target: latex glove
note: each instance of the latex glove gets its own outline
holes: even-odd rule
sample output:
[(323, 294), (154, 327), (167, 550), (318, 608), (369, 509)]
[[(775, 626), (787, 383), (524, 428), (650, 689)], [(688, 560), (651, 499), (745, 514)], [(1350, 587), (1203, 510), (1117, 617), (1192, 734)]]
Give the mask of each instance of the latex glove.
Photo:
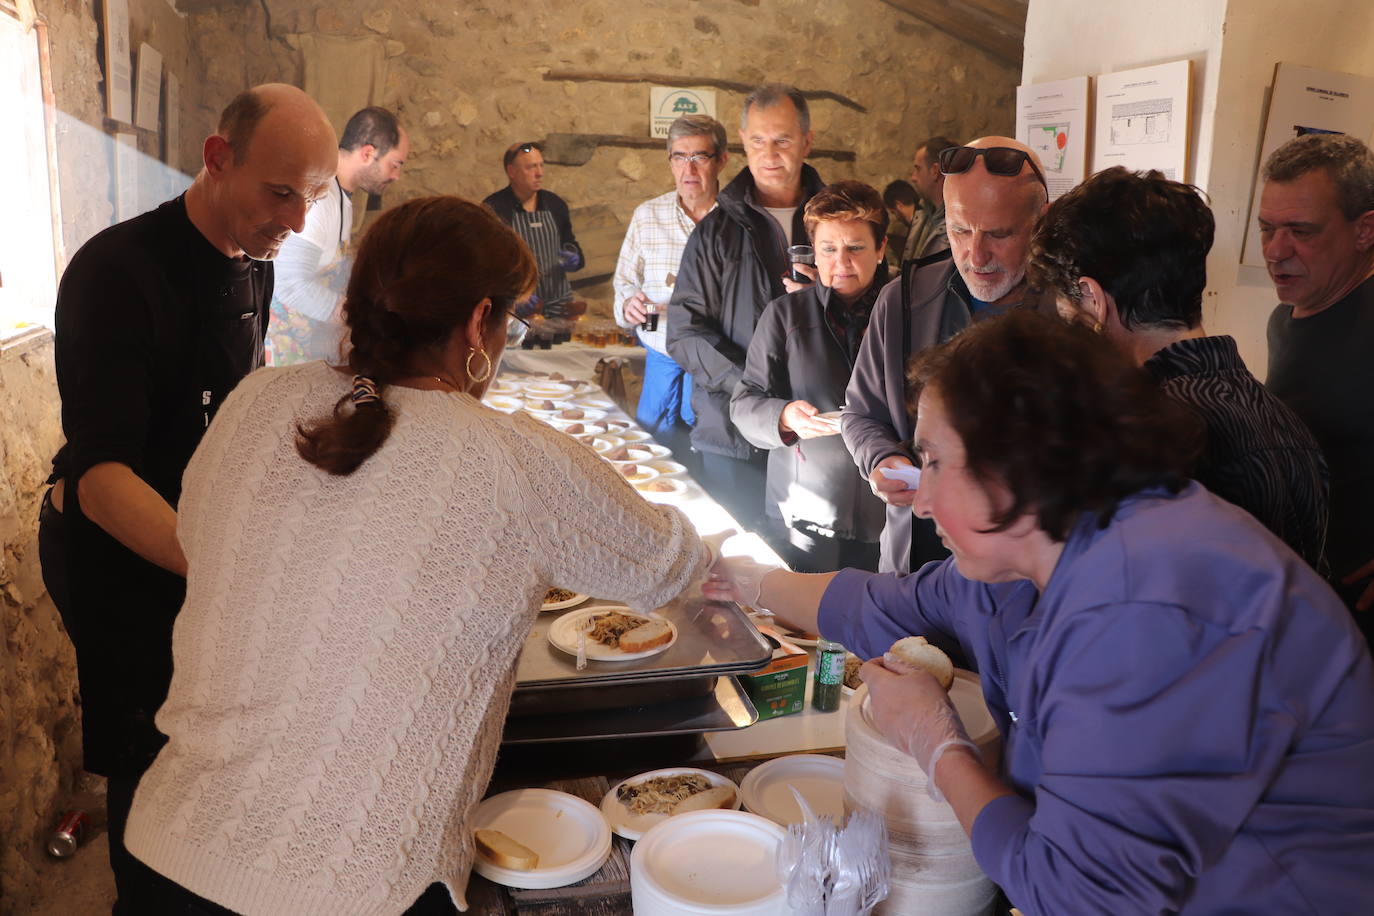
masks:
[(737, 529), (727, 529), (711, 534), (702, 536), (701, 540), (708, 550), (708, 557), (706, 565), (708, 571), (712, 568), (722, 555), (723, 543), (738, 533)]
[(961, 746), (978, 753), (977, 747), (971, 742), (947, 693), (933, 676), (921, 669), (907, 674), (898, 674), (885, 667), (879, 658), (867, 662), (860, 668), (860, 676), (869, 689), (872, 718), (876, 727), (894, 746), (912, 756), (927, 775), (928, 792), (934, 800), (944, 801), (933, 776), (935, 766), (946, 751)]
[(870, 485), (873, 493), (889, 505), (909, 507), (914, 501), (917, 492), (915, 488), (908, 488), (906, 481), (886, 476), (882, 471), (887, 468), (914, 468), (913, 462), (901, 455), (891, 455), (877, 463), (869, 478)]
[(581, 258), (580, 253), (576, 247), (570, 244), (565, 244), (560, 249), (558, 253), (558, 262), (560, 267), (566, 271), (573, 271), (577, 269), (575, 265), (579, 265)]
[(763, 579), (770, 573), (785, 568), (778, 565), (759, 563), (747, 557), (722, 557), (716, 561), (702, 589), (704, 595), (712, 600), (731, 601), (760, 610), (767, 610), (760, 602)]

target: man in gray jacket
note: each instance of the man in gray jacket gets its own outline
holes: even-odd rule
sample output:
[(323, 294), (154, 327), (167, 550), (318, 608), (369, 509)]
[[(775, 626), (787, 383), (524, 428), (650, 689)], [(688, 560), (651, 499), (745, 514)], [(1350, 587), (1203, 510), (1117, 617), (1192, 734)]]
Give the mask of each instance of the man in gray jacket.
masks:
[(910, 572), (925, 562), (947, 555), (930, 520), (914, 520), (910, 508), (916, 491), (901, 480), (885, 475), (885, 469), (914, 467), (912, 421), (905, 408), (905, 367), (912, 354), (945, 341), (977, 320), (1017, 307), (1054, 308), (1026, 283), (1025, 275), (1034, 225), (1049, 202), (1042, 168), (1031, 149), (1014, 139), (994, 136), (973, 141), (966, 147), (950, 147), (940, 154), (950, 252), (908, 264), (902, 276), (888, 284), (879, 295), (848, 386), (841, 433), (861, 473), (868, 479), (874, 493), (887, 503), (886, 522), (881, 539), (880, 571)]
[(746, 355), (758, 318), (767, 304), (797, 286), (785, 287), (783, 279), (788, 270), (787, 246), (808, 242), (802, 216), (804, 205), (825, 183), (805, 161), (813, 142), (807, 101), (795, 88), (770, 83), (753, 90), (744, 101), (740, 135), (749, 164), (717, 195), (717, 208), (703, 218), (687, 241), (668, 310), (667, 350), (670, 357), (692, 376), (691, 406), (697, 419), (690, 439), (702, 462), (700, 482), (747, 530), (759, 530), (764, 523), (765, 452), (752, 446), (730, 422), (729, 399), (743, 372)]

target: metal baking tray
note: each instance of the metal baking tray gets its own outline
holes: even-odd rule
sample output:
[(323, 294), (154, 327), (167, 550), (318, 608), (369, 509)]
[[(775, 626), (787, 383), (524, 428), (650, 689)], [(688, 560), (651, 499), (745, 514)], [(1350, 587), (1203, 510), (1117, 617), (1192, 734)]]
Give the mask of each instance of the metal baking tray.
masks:
[[(576, 687), (675, 678), (741, 673), (759, 669), (771, 660), (772, 647), (736, 604), (706, 601), (699, 594), (694, 597), (681, 596), (657, 611), (673, 622), (678, 630), (678, 639), (665, 653), (627, 662), (589, 661), (585, 670), (577, 671), (574, 657), (552, 646), (547, 639), (548, 628), (560, 613), (540, 614), (526, 639), (516, 667), (516, 689), (557, 686)], [(592, 600), (571, 610), (580, 610), (602, 602)]]
[(757, 710), (734, 676), (724, 676), (717, 679), (714, 690), (707, 695), (651, 704), (599, 710), (577, 714), (562, 713), (538, 716), (511, 717), (507, 719), (502, 738), (503, 744), (529, 744), (561, 741), (636, 738), (732, 730), (748, 727), (758, 720)]

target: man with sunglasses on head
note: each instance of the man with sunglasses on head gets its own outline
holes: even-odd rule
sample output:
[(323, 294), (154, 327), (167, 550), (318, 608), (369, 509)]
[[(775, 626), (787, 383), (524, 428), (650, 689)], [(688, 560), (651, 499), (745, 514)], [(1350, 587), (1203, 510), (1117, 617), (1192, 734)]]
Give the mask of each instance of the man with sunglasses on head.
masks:
[(912, 516), (915, 485), (897, 475), (916, 466), (911, 441), (913, 423), (905, 408), (905, 366), (912, 355), (945, 341), (977, 321), (1020, 307), (1053, 312), (1054, 300), (1031, 288), (1025, 279), (1031, 240), (1037, 220), (1049, 204), (1043, 170), (1030, 148), (1012, 138), (992, 136), (941, 150), (937, 162), (944, 177), (943, 196), (949, 250), (904, 264), (901, 276), (888, 284), (879, 295), (851, 377), (841, 422), (844, 441), (875, 494), (887, 503), (887, 519), (881, 539), (880, 571), (910, 572), (926, 562), (949, 555), (931, 521)]
[(512, 144), (503, 154), (503, 166), (509, 180), (508, 186), (488, 196), (483, 202), (524, 239), (534, 255), (539, 274), (539, 281), (535, 295), (547, 317), (566, 317), (573, 295), (566, 273), (582, 269), (586, 261), (574, 235), (567, 204), (558, 195), (543, 189), (544, 161), (540, 144), (532, 142)]
[(613, 282), (615, 320), (623, 328), (635, 328), (647, 354), (642, 391), (636, 414), (638, 423), (669, 444), (692, 426), (695, 419), (690, 402), (691, 379), (667, 353), (667, 305), (675, 286), (683, 251), (697, 224), (716, 207), (720, 173), (728, 160), (725, 129), (718, 121), (706, 115), (689, 115), (676, 119), (668, 128), (667, 157), (676, 187), (637, 206), (621, 248)]
[(692, 408), (697, 420), (690, 439), (701, 460), (701, 483), (746, 529), (763, 529), (767, 453), (749, 443), (730, 420), (730, 398), (742, 373), (757, 319), (769, 302), (802, 286), (783, 284), (789, 269), (786, 251), (790, 245), (808, 243), (802, 214), (807, 201), (825, 185), (814, 168), (804, 163), (813, 143), (807, 100), (797, 89), (777, 83), (754, 88), (744, 100), (740, 133), (748, 164), (719, 194), (717, 209), (706, 216), (689, 238), (669, 307), (668, 352), (692, 377)]

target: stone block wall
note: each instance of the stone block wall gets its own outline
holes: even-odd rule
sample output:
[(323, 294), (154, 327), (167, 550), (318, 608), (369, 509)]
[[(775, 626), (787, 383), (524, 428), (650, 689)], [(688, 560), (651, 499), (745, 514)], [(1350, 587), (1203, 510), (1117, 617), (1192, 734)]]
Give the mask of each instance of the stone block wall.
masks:
[[(839, 96), (811, 101), (816, 147), (852, 154), (852, 162), (818, 155), (811, 161), (827, 179), (858, 178), (878, 186), (909, 173), (914, 145), (936, 132), (962, 139), (1012, 131), (1017, 68), (935, 29), (881, 0), (818, 4), (804, 0), (709, 0), (624, 4), (608, 0), (526, 0), (516, 7), (490, 0), (398, 0), (386, 9), (303, 0), (265, 0), (261, 3), (219, 3), (189, 16), (193, 61), (207, 90), (274, 79), (300, 84), (324, 42), (348, 43), (362, 59), (381, 61), (377, 94), (325, 105), (339, 119), (368, 103), (397, 109), (412, 136), (412, 155), (386, 203), (426, 194), (453, 193), (478, 199), (505, 184), (500, 155), (510, 143), (561, 134), (647, 139), (650, 86), (716, 87), (718, 115), (736, 144), (743, 89), (718, 88), (720, 83), (748, 86), (767, 80), (790, 82), (805, 91)], [(575, 211), (609, 212), (624, 225), (637, 203), (672, 187), (664, 151), (609, 144), (599, 146), (584, 165), (553, 164), (546, 171), (545, 186), (563, 196)], [(217, 109), (209, 102), (185, 118), (187, 142), (211, 129)], [(737, 154), (722, 177), (730, 179), (745, 162)]]
[(80, 764), (80, 730), (74, 653), (42, 582), (37, 547), (37, 517), (51, 458), (61, 440), (51, 334), (44, 329), (0, 347), (0, 641), (0, 820), (0, 912), (25, 913), (35, 896), (44, 859), (43, 840), (76, 777)]

